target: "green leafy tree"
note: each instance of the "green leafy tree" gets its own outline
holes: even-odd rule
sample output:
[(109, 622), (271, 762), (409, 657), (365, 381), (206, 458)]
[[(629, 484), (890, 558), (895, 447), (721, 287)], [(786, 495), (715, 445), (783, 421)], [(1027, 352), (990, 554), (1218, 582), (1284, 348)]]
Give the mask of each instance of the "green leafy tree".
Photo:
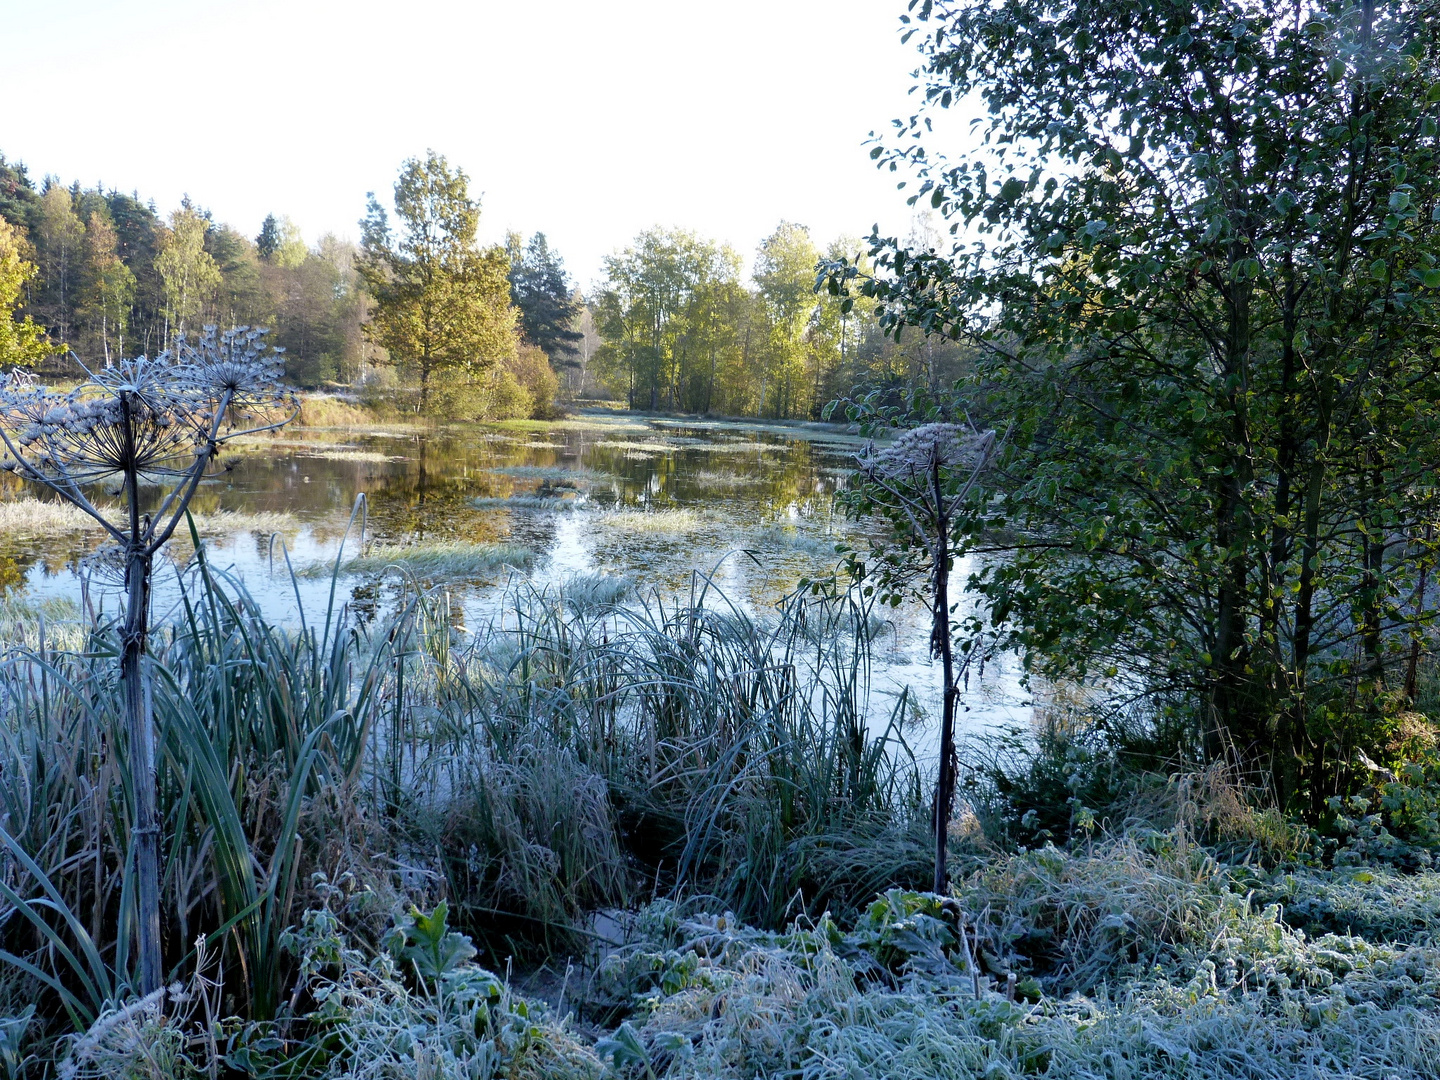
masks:
[[(971, 409), (1012, 426), (997, 502), (974, 503), (955, 531), (963, 546), (1006, 550), (973, 583), (1035, 667), (1055, 677), (1107, 678), (1156, 702), (1184, 705), (1209, 753), (1229, 747), (1270, 768), (1282, 799), (1317, 809), (1344, 781), (1355, 751), (1382, 752), (1390, 701), (1434, 617), (1424, 578), (1434, 559), (1435, 473), (1440, 464), (1436, 317), (1440, 240), (1436, 154), (1440, 93), (1440, 10), (1432, 0), (1306, 2), (1014, 0), (1004, 3), (914, 1), (910, 6), (924, 59), (920, 109), (895, 144), (874, 147), (880, 164), (916, 172), (915, 195), (948, 216), (958, 241), (941, 254), (872, 236), (875, 277), (837, 264), (831, 288), (859, 282), (894, 333), (904, 325), (974, 343), (977, 369), (963, 392)], [(929, 151), (932, 112), (974, 102), (982, 106), (982, 148), (953, 162)], [(983, 529), (999, 525), (1017, 542), (979, 542)]]
[(703, 310), (714, 289), (738, 277), (738, 261), (732, 251), (685, 231), (652, 229), (640, 234), (631, 246), (605, 259), (606, 278), (599, 297), (597, 321), (606, 346), (600, 358), (612, 381), (624, 388), (630, 407), (683, 408), (687, 403), (686, 387), (696, 385), (696, 372), (705, 370), (713, 358), (704, 335), (711, 322)]
[(818, 358), (825, 351), (813, 352), (810, 347), (819, 309), (814, 280), (821, 255), (804, 227), (783, 221), (760, 246), (753, 275), (770, 318), (769, 363), (764, 371), (759, 411), (763, 415), (769, 407), (777, 418), (809, 414), (814, 397), (813, 391), (823, 376)]
[(139, 351), (148, 355), (164, 346), (164, 300), (163, 281), (156, 267), (164, 226), (153, 205), (141, 202), (138, 195), (111, 191), (102, 197), (117, 236), (117, 253), (136, 279), (135, 297), (129, 315), (129, 331)]
[(22, 304), (25, 284), (37, 274), (37, 267), (26, 258), (28, 249), (20, 229), (0, 216), (0, 369), (33, 366), (54, 351), (40, 327), (36, 325), (31, 317), (16, 318), (15, 311)]
[(136, 289), (135, 276), (119, 257), (117, 234), (107, 214), (95, 209), (90, 213), (84, 236), (84, 259), (82, 291), (78, 314), (89, 330), (92, 341), (98, 338), (99, 350), (107, 367), (111, 365), (113, 355), (123, 355), (125, 334)]
[(271, 214), (266, 216), (255, 242), (260, 258), (274, 265), (286, 268), (298, 267), (309, 254), (298, 227), (286, 215), (279, 218)]
[(220, 279), (212, 300), (215, 319), (222, 325), (273, 325), (275, 305), (266, 275), (267, 266), (261, 260), (255, 245), (244, 235), (234, 228), (224, 224), (212, 226), (206, 230), (205, 248), (215, 263)]
[(52, 334), (60, 341), (69, 343), (73, 336), (75, 307), (83, 255), (84, 225), (75, 211), (73, 193), (51, 178), (36, 208), (34, 231), (40, 286), (35, 307)]
[(164, 336), (167, 341), (172, 334), (183, 335), (202, 315), (223, 280), (220, 269), (205, 246), (207, 219), (187, 203), (171, 214), (169, 228), (160, 233), (155, 269), (160, 279), (163, 296)]
[(418, 410), (428, 412), (436, 378), (460, 384), (478, 384), (498, 363), (514, 357), (517, 346), (517, 315), (510, 303), (508, 261), (503, 248), (480, 249), (475, 242), (480, 206), (468, 196), (468, 179), (462, 169), (451, 169), (445, 158), (430, 150), (425, 158), (406, 161), (394, 189), (394, 203), (401, 231), (392, 233), (387, 212), (371, 193), (362, 229), (361, 258), (356, 266), (376, 306), (367, 331), (418, 382)]

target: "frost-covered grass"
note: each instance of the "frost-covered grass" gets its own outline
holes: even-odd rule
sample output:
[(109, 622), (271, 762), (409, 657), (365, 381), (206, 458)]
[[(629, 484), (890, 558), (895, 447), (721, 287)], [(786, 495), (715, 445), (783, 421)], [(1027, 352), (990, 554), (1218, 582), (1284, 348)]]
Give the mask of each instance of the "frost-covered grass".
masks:
[(797, 526), (777, 524), (756, 527), (750, 534), (751, 542), (766, 547), (798, 552), (819, 557), (827, 556), (836, 557), (836, 548), (839, 538), (816, 533)]
[[(1279, 908), (1251, 903), (1242, 884), (1176, 832), (1146, 850), (1129, 838), (1103, 839), (1082, 855), (1047, 850), (1014, 856), (967, 879), (950, 899), (892, 888), (843, 924), (823, 915), (767, 932), (705, 909), (703, 901), (660, 900), (612, 922), (626, 939), (573, 979), (567, 1000), (589, 1022), (578, 1026), (548, 1006), (516, 994), (496, 964), (449, 925), (447, 905), (402, 915), (378, 946), (364, 947), (344, 928), (344, 890), (325, 886), (325, 905), (307, 912), (286, 939), (299, 964), (295, 1016), (281, 1025), (222, 1023), (199, 1004), (217, 984), (197, 980), (166, 1009), (135, 1003), (114, 1009), (64, 1045), (72, 1076), (140, 1075), (171, 1080), (237, 1064), (317, 1078), (465, 1077), (573, 1080), (740, 1080), (788, 1076), (819, 1080), (913, 1080), (1029, 1077), (1236, 1080), (1419, 1080), (1432, 1077), (1440, 1042), (1440, 949), (1339, 935), (1309, 936), (1282, 921)], [(1109, 975), (1083, 995), (1061, 954), (1078, 956), (1108, 936)], [(1169, 896), (1160, 912), (1130, 911), (1129, 903)]]
[(581, 484), (611, 479), (609, 474), (587, 468), (576, 466), (550, 466), (517, 465), (493, 468), (492, 472), (517, 478), (562, 483)]
[[(0, 535), (37, 538), (81, 532), (102, 533), (101, 525), (93, 518), (72, 504), (26, 497), (0, 502)], [(218, 510), (193, 515), (198, 531), (204, 536), (219, 536), (243, 532), (269, 533), (293, 531), (299, 529), (299, 522), (293, 515), (279, 512)]]
[(1288, 924), (1315, 934), (1331, 933), (1360, 935), (1368, 940), (1436, 944), (1440, 929), (1440, 873), (1404, 873), (1389, 867), (1351, 866), (1328, 870), (1300, 866), (1256, 883), (1256, 902), (1280, 904)]
[(563, 592), (566, 602), (573, 610), (580, 612), (613, 606), (628, 598), (634, 591), (634, 582), (627, 577), (600, 572), (575, 575), (565, 582)]
[(303, 457), (332, 461), (381, 464), (404, 459), (377, 451), (348, 448), (317, 448), (304, 451)]
[(93, 529), (99, 531), (101, 526), (73, 504), (56, 500), (40, 500), (29, 496), (0, 503), (0, 534), (38, 537)]
[(0, 599), (0, 641), (29, 649), (39, 649), (43, 644), (46, 649), (79, 650), (83, 648), (90, 629), (82, 619), (79, 605), (70, 598), (33, 599), (26, 597), (7, 596)]
[(676, 439), (664, 442), (653, 440), (606, 440), (597, 444), (599, 448), (612, 451), (622, 451), (639, 455), (653, 456), (669, 454), (689, 444), (688, 441)]
[[(928, 879), (928, 777), (893, 727), (866, 726), (867, 643), (877, 616), (860, 597), (797, 597), (755, 619), (710, 588), (700, 602), (671, 604), (621, 578), (595, 574), (547, 590), (516, 581), (490, 622), (464, 633), (450, 621), (445, 589), (416, 595), (398, 618), (362, 625), (340, 608), (298, 633), (270, 625), (240, 590), (196, 581), (194, 621), (158, 627), (151, 661), (165, 672), (154, 706), (168, 749), (158, 764), (178, 923), (166, 962), (191, 972), (190, 944), (234, 919), (188, 986), (137, 1002), (107, 976), (126, 896), (126, 817), (105, 632), (40, 657), (13, 648), (0, 665), (0, 808), (8, 838), (0, 944), (34, 968), (0, 965), (0, 1061), (13, 1051), (9, 1075), (51, 1080), (63, 1059), (78, 1077), (537, 1078), (564, 1080), (1003, 1077), (1259, 1080), (1433, 1077), (1440, 1044), (1440, 874), (1320, 860), (1220, 769), (1173, 774), (1128, 790), (1122, 824), (1078, 830), (1065, 847), (1004, 845), (1004, 831), (957, 835), (949, 898), (905, 891)], [(506, 962), (542, 953), (562, 972), (575, 1019), (513, 991)], [(73, 606), (0, 605), (0, 633), (33, 649), (38, 621), (79, 623)], [(476, 544), (373, 550), (374, 565), (452, 566)], [(585, 931), (598, 909), (629, 931), (604, 957)], [(51, 977), (78, 1001), (72, 1018), (34, 972)], [(1095, 768), (1095, 754), (1062, 758), (1074, 774)]]
[(659, 510), (634, 510), (630, 509), (610, 511), (597, 515), (596, 524), (604, 528), (630, 534), (659, 534), (682, 535), (694, 533), (706, 528), (713, 524), (696, 511), (688, 508), (675, 508)]
[[(463, 577), (491, 572), (505, 567), (526, 568), (534, 563), (535, 553), (524, 546), (504, 543), (478, 544), (458, 542), (421, 543), (406, 545), (376, 545), (360, 556), (342, 563), (342, 571), (355, 574), (371, 573), (397, 569), (423, 579)], [(306, 572), (322, 574), (328, 573), (330, 568), (321, 566)]]
[[(852, 927), (798, 923), (782, 934), (762, 933), (713, 915), (684, 917), (673, 904), (650, 909), (637, 922), (637, 942), (607, 962), (600, 985), (607, 1004), (632, 1008), (623, 1044), (634, 1044), (621, 1075), (742, 1079), (785, 1075), (857, 1080), (1043, 1076), (1059, 1078), (1375, 1078), (1431, 1078), (1440, 1039), (1440, 949), (1330, 935), (1311, 938), (1282, 921), (1279, 908), (1249, 903), (1242, 887), (1176, 836), (1169, 851), (1149, 856), (1125, 839), (1074, 857), (1051, 850), (1013, 857), (960, 886), (957, 907), (947, 911), (922, 895), (891, 893)], [(979, 924), (979, 950), (963, 942), (956, 929)]]

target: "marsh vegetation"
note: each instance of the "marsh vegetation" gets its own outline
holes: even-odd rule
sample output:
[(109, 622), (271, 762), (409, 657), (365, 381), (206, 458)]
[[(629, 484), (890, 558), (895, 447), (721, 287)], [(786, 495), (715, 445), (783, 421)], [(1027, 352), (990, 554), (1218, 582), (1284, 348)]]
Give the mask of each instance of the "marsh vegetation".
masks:
[[(682, 230), (650, 230), (611, 257), (592, 297), (575, 297), (544, 234), (482, 247), (467, 176), (433, 151), (404, 163), (391, 208), (371, 196), (359, 249), (325, 240), (313, 251), (273, 215), (253, 244), (187, 203), (164, 224), (134, 198), (30, 181), (0, 157), (0, 361), (62, 373), (58, 342), (73, 339), (95, 370), (65, 394), (14, 371), (4, 392), (0, 541), (0, 1068), (9, 1078), (766, 1078), (975, 1077), (1432, 1078), (1440, 1048), (1440, 650), (1436, 649), (1440, 449), (1440, 10), (1435, 1), (1157, 4), (913, 0), (904, 21), (922, 56), (915, 112), (871, 149), (952, 227), (818, 247), (790, 222), (762, 242), (748, 283), (735, 251)], [(271, 310), (295, 355), (216, 365), (117, 359), (140, 333), (192, 356), (195, 323), (219, 310)], [(248, 414), (278, 411), (280, 365), (313, 392), (283, 435)], [(960, 158), (933, 151), (947, 110), (986, 104)], [(569, 392), (609, 397), (559, 417), (560, 371)]]

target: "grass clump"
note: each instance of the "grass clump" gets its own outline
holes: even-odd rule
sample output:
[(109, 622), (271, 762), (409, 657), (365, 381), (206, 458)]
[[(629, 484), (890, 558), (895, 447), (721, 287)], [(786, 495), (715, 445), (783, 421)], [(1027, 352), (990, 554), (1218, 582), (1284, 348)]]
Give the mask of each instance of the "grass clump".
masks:
[(581, 500), (574, 491), (558, 492), (552, 495), (518, 495), (506, 497), (475, 497), (469, 500), (469, 505), (476, 509), (507, 509), (554, 510), (572, 509), (581, 504)]
[(492, 472), (521, 479), (530, 479), (573, 487), (577, 487), (582, 484), (610, 480), (609, 474), (578, 466), (549, 466), (518, 465), (493, 468)]
[(91, 517), (72, 504), (55, 500), (42, 500), (29, 496), (0, 502), (0, 534), (11, 536), (45, 537), (71, 532), (94, 530), (99, 532), (100, 526)]
[(751, 542), (757, 545), (821, 557), (836, 557), (838, 538), (820, 535), (792, 525), (772, 524), (759, 527), (751, 531)]
[(82, 617), (79, 605), (69, 598), (49, 598), (37, 600), (13, 596), (0, 597), (0, 639), (12, 647), (34, 650), (78, 651), (84, 648), (91, 628)]
[[(0, 535), (40, 538), (77, 532), (101, 532), (101, 527), (95, 519), (71, 504), (28, 497), (0, 502)], [(297, 519), (291, 514), (281, 512), (217, 510), (193, 515), (197, 529), (202, 535), (211, 536), (231, 535), (241, 532), (256, 532), (264, 534), (297, 530), (299, 526)]]
[(616, 510), (603, 513), (596, 518), (597, 524), (608, 529), (631, 534), (651, 534), (684, 535), (702, 530), (708, 523), (700, 514), (690, 508), (673, 508), (650, 510)]
[(374, 425), (381, 419), (375, 411), (364, 406), (332, 395), (306, 394), (299, 398), (299, 413), (294, 422), (296, 426), (307, 428), (360, 428)]
[[(432, 542), (407, 545), (376, 545), (361, 556), (346, 561), (340, 566), (343, 572), (354, 574), (375, 573), (397, 568), (421, 579), (475, 576), (507, 567), (527, 568), (533, 564), (535, 557), (533, 551), (520, 545), (508, 544), (476, 544), (460, 542)], [(328, 574), (329, 567), (311, 568), (310, 573)]]
[(331, 461), (382, 464), (404, 459), (376, 451), (370, 451), (352, 448), (316, 448), (305, 451), (302, 455), (308, 458)]
[(566, 602), (574, 613), (581, 614), (594, 610), (615, 607), (634, 593), (634, 582), (628, 577), (600, 572), (574, 575), (564, 583), (563, 594)]

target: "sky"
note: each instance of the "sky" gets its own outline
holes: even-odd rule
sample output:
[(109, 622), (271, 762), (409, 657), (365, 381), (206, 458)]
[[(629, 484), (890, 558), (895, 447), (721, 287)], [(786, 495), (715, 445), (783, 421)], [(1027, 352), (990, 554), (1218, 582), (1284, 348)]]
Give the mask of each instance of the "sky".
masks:
[(783, 219), (806, 225), (821, 246), (838, 236), (907, 232), (913, 216), (894, 180), (871, 163), (864, 140), (912, 109), (907, 93), (919, 55), (898, 39), (905, 0), (553, 0), (546, 4), (485, 0), (409, 0), (399, 5), (360, 0), (0, 0), (2, 80), (13, 89), (0, 128), (0, 152), (42, 176), (137, 191), (167, 213), (185, 196), (252, 237), (267, 213), (288, 214), (311, 244), (326, 231), (356, 240), (368, 190), (388, 196), (402, 161), (432, 148), (466, 170), (482, 204), (481, 239), (498, 242), (508, 231), (545, 232), (582, 288), (598, 280), (603, 258), (651, 226), (686, 228), (734, 245), (749, 263), (760, 240)]

